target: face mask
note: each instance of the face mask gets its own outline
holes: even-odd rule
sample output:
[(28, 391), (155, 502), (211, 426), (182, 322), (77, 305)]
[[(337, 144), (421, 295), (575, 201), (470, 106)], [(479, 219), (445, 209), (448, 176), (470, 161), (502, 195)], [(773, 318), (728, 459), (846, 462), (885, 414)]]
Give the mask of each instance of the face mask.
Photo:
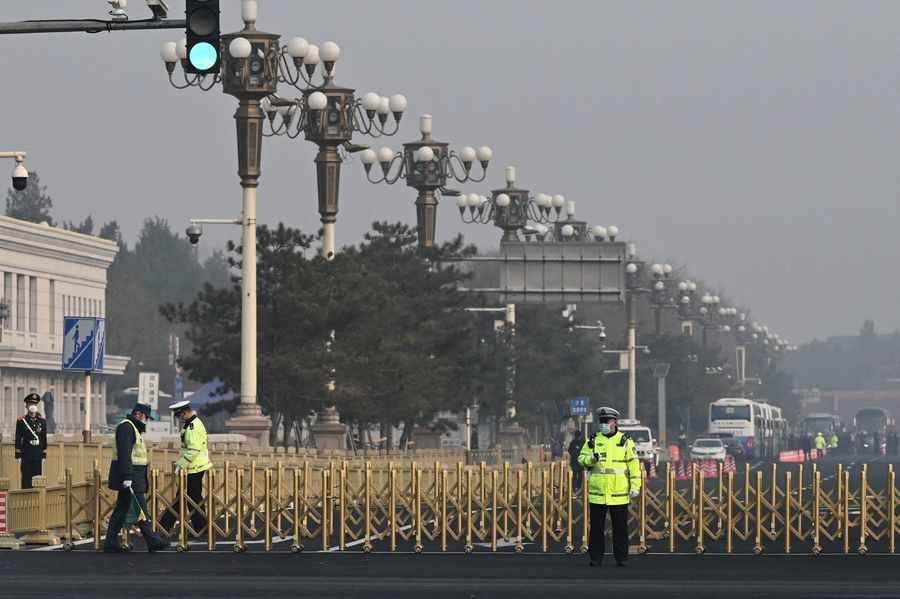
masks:
[(27, 411), (31, 414), (35, 414), (39, 411), (37, 405), (32, 405), (27, 406)]
[(603, 434), (609, 434), (612, 430), (612, 425), (608, 422), (603, 422), (599, 423), (598, 428), (599, 432)]

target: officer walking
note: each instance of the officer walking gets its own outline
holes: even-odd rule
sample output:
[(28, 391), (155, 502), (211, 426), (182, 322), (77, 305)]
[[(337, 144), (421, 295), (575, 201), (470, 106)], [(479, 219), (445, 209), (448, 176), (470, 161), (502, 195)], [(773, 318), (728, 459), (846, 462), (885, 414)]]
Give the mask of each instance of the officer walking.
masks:
[[(212, 467), (208, 453), (207, 434), (205, 427), (197, 415), (191, 408), (189, 400), (173, 403), (170, 407), (176, 417), (182, 421), (181, 442), (181, 455), (175, 465), (176, 473), (184, 470), (187, 474), (187, 495), (195, 504), (200, 505), (203, 497), (203, 481), (204, 473)], [(189, 509), (190, 515), (190, 524), (195, 533), (199, 534), (206, 524), (206, 519), (200, 511), (195, 509)], [(174, 524), (177, 518), (173, 511), (166, 511), (160, 521), (160, 526), (165, 530), (169, 530)]]
[(621, 414), (610, 406), (597, 409), (598, 432), (587, 440), (582, 449), (579, 458), (581, 465), (590, 470), (589, 483), (590, 521), (589, 552), (591, 566), (600, 566), (605, 550), (605, 524), (607, 511), (610, 515), (612, 523), (614, 557), (618, 566), (625, 567), (628, 555), (628, 508), (630, 499), (639, 497), (641, 484), (641, 468), (634, 449), (634, 442), (624, 434), (617, 431), (617, 420)]
[[(115, 432), (116, 446), (116, 459), (111, 463), (108, 481), (109, 488), (118, 491), (116, 504), (110, 519), (103, 550), (107, 553), (120, 553), (125, 550), (118, 544), (118, 535), (125, 522), (129, 511), (136, 502), (146, 516), (149, 512), (144, 495), (149, 487), (147, 474), (148, 462), (148, 452), (143, 440), (146, 421), (151, 418), (151, 410), (149, 405), (138, 403), (132, 411), (117, 427)], [(152, 553), (169, 547), (169, 543), (163, 540), (153, 531), (149, 520), (141, 519), (138, 525), (147, 545), (148, 551)]]
[(828, 445), (828, 450), (836, 454), (839, 446), (839, 438), (836, 431), (833, 431), (830, 438)]
[(826, 441), (822, 433), (818, 432), (814, 440), (815, 449), (817, 450), (819, 458), (823, 457), (821, 453), (826, 449)]
[(21, 489), (32, 489), (32, 477), (42, 475), (42, 462), (46, 459), (47, 437), (47, 428), (45, 420), (38, 411), (40, 396), (35, 393), (30, 393), (23, 398), (26, 405), (27, 414), (18, 418), (16, 423), (15, 440), (15, 458), (20, 461), (21, 477)]

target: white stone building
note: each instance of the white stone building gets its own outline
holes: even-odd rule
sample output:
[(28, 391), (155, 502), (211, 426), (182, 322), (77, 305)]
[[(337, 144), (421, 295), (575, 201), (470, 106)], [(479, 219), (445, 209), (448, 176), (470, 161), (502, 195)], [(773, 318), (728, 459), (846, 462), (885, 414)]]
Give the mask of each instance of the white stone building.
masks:
[[(54, 397), (53, 414), (57, 433), (76, 433), (83, 428), (84, 374), (61, 371), (63, 316), (105, 316), (107, 271), (119, 248), (114, 242), (41, 224), (36, 224), (0, 216), (0, 301), (7, 303), (9, 317), (0, 323), (0, 431), (7, 440), (13, 435), (16, 418), (24, 412), (23, 396), (32, 391), (43, 396), (49, 390)], [(106, 424), (106, 383), (109, 376), (122, 375), (129, 361), (127, 357), (105, 355), (103, 372), (92, 377), (92, 429)]]

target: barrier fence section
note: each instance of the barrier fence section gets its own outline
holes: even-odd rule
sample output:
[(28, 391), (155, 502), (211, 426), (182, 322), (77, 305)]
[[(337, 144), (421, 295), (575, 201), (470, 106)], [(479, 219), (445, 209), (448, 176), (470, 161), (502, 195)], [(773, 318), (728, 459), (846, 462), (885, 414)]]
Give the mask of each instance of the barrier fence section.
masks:
[[(180, 552), (199, 542), (212, 551), (230, 545), (235, 552), (245, 551), (251, 543), (268, 551), (276, 549), (442, 552), (504, 551), (585, 552), (588, 544), (589, 520), (587, 487), (573, 488), (572, 472), (566, 462), (501, 464), (388, 463), (333, 461), (323, 467), (308, 460), (301, 464), (224, 463), (205, 474), (203, 499), (196, 503), (178, 489), (187, 489), (186, 475), (153, 469), (148, 501), (152, 526), (174, 539)], [(658, 480), (645, 480), (640, 495), (631, 505), (631, 542), (638, 552), (655, 551), (704, 553), (710, 546), (727, 553), (856, 552), (894, 552), (898, 533), (896, 476), (888, 464), (886, 482), (876, 489), (866, 465), (853, 474), (840, 465), (826, 473), (816, 465), (781, 470), (777, 464), (753, 471), (748, 465), (726, 472), (721, 465), (710, 475), (709, 469), (693, 463), (689, 479), (679, 480), (676, 467), (667, 466)], [(39, 476), (35, 489), (10, 492), (7, 502), (9, 530), (25, 534), (24, 542), (50, 544), (63, 541), (69, 549), (80, 539), (91, 539), (98, 550), (115, 502), (115, 492), (106, 489), (102, 471), (97, 468), (88, 482), (74, 482), (69, 471), (62, 486), (49, 488)], [(170, 511), (177, 522), (170, 530), (161, 530), (161, 518)], [(123, 531), (123, 543), (130, 545), (129, 531)]]

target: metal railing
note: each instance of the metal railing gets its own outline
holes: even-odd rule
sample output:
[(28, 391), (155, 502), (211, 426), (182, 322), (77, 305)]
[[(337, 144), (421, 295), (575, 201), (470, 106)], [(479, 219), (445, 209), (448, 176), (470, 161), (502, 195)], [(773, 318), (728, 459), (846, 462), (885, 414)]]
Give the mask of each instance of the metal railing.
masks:
[[(213, 551), (229, 544), (238, 553), (257, 543), (265, 550), (383, 551), (446, 552), (503, 551), (586, 552), (590, 527), (587, 488), (573, 489), (572, 473), (565, 462), (489, 465), (427, 463), (355, 463), (333, 461), (323, 466), (308, 460), (299, 465), (226, 462), (205, 474), (203, 499), (196, 503), (178, 490), (186, 488), (186, 476), (153, 469), (148, 497), (152, 526), (176, 540), (178, 550), (185, 551), (198, 542)], [(896, 477), (891, 465), (873, 478), (867, 465), (852, 473), (839, 464), (826, 473), (816, 466), (781, 469), (776, 465), (753, 471), (747, 464), (738, 472), (723, 472), (721, 467), (711, 476), (694, 466), (687, 480), (679, 480), (674, 468), (667, 468), (659, 480), (646, 480), (639, 498), (631, 503), (631, 543), (638, 552), (705, 552), (712, 548), (723, 553), (894, 553), (898, 534)], [(64, 539), (66, 548), (83, 538), (91, 538), (98, 549), (115, 502), (115, 492), (106, 489), (100, 469), (94, 470), (91, 481), (75, 484), (69, 472), (63, 485), (46, 488), (43, 479), (35, 490), (10, 492), (8, 521), (13, 532), (30, 535), (29, 542), (48, 543)], [(171, 530), (160, 530), (160, 519), (169, 510), (178, 522)], [(190, 515), (197, 510), (206, 524), (194, 530)]]

